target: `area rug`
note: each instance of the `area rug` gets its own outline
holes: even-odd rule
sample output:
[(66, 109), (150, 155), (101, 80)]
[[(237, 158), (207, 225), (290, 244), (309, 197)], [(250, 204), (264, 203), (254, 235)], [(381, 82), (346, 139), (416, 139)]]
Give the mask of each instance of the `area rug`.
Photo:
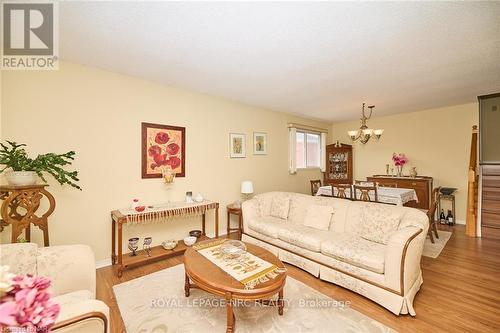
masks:
[(425, 256), (433, 258), (437, 258), (440, 254), (443, 249), (450, 238), (452, 234), (452, 232), (438, 230), (438, 232), (439, 238), (434, 237), (434, 239), (435, 243), (432, 243), (429, 236), (426, 238), (422, 255)]
[[(151, 333), (226, 332), (226, 310), (223, 300), (197, 289), (192, 289), (189, 299), (184, 296), (184, 268), (182, 264), (117, 285), (113, 287), (122, 318), (128, 333)], [(289, 276), (284, 291), (285, 303), (284, 316), (279, 316), (277, 308), (254, 304), (239, 305), (235, 308), (236, 326), (236, 333), (253, 332), (251, 333), (264, 332), (268, 333), (289, 332), (299, 333), (306, 332), (396, 332), (388, 327), (350, 308), (348, 303), (338, 302), (320, 293)]]

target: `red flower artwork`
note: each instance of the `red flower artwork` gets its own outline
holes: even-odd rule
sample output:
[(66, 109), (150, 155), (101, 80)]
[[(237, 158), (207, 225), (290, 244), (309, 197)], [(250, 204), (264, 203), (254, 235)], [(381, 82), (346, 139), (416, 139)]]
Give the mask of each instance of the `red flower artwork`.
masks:
[(185, 177), (185, 128), (165, 125), (142, 123), (142, 178), (161, 178), (164, 167), (170, 167), (177, 177)]
[(151, 146), (148, 150), (149, 155), (153, 157), (157, 155), (161, 154), (161, 148), (157, 145), (153, 145), (155, 146)]
[(181, 161), (178, 157), (174, 156), (172, 156), (165, 162), (169, 165), (170, 165), (173, 170), (174, 170), (180, 166), (181, 162)]
[(168, 134), (164, 132), (159, 132), (156, 134), (155, 141), (158, 144), (166, 144), (169, 140), (170, 139)]
[(166, 152), (170, 155), (175, 155), (179, 152), (180, 148), (181, 147), (177, 144), (175, 143), (171, 143), (166, 146)]

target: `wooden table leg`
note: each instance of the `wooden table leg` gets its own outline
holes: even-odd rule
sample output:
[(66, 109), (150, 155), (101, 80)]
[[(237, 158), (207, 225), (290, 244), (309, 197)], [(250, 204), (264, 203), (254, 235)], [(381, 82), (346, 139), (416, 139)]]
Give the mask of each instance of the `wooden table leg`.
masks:
[(28, 224), (28, 225), (25, 230), (25, 233), (26, 241), (29, 242), (31, 241), (31, 224)]
[(218, 204), (215, 210), (215, 237), (218, 238), (219, 236), (219, 209)]
[(116, 246), (116, 223), (113, 217), (111, 217), (112, 219), (112, 224), (111, 222), (112, 230), (112, 249), (111, 253), (112, 263), (114, 266), (116, 263), (116, 254), (115, 250)]
[(202, 235), (205, 236), (206, 234), (206, 215), (205, 211), (202, 215)]
[(242, 233), (243, 223), (242, 214), (240, 214), (239, 217), (239, 226), (238, 235), (240, 241), (242, 238)]
[(233, 305), (230, 292), (226, 295), (226, 300), (227, 320), (227, 326), (226, 333), (233, 333), (235, 329), (235, 318), (233, 310)]
[(283, 293), (283, 289), (281, 289), (278, 295), (278, 312), (281, 317), (283, 315), (284, 305)]
[(188, 276), (185, 272), (185, 286), (184, 284), (185, 297), (189, 297), (190, 295), (190, 281)]
[(48, 221), (46, 220), (38, 227), (42, 227), (41, 228), (43, 232), (44, 244), (45, 247), (49, 246), (49, 238)]
[(227, 236), (229, 239), (230, 231), (230, 213), (228, 209), (227, 214)]
[(123, 272), (122, 253), (122, 224), (118, 222), (118, 277), (121, 277)]

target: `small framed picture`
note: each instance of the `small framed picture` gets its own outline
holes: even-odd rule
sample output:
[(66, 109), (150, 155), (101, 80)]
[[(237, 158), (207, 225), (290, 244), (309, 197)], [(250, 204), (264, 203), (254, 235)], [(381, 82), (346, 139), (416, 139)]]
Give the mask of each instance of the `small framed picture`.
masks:
[(267, 155), (267, 148), (268, 144), (267, 133), (259, 132), (254, 132), (253, 139), (253, 149), (254, 155)]
[(245, 158), (246, 156), (246, 145), (245, 134), (234, 133), (230, 133), (230, 158)]

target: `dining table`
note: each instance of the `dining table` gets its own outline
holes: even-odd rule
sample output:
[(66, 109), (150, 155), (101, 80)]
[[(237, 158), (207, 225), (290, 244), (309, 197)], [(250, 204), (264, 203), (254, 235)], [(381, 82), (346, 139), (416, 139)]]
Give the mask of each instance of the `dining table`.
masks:
[[(385, 187), (379, 186), (377, 189), (378, 202), (402, 206), (409, 202), (414, 201), (418, 202), (418, 198), (416, 193), (414, 189), (401, 188), (391, 187)], [(332, 186), (328, 185), (319, 187), (316, 196), (332, 196)], [(352, 187), (346, 190), (346, 195), (351, 198), (351, 193)], [(375, 201), (374, 195), (371, 191), (369, 194), (371, 200)], [(337, 189), (335, 189), (333, 194), (337, 195)]]

